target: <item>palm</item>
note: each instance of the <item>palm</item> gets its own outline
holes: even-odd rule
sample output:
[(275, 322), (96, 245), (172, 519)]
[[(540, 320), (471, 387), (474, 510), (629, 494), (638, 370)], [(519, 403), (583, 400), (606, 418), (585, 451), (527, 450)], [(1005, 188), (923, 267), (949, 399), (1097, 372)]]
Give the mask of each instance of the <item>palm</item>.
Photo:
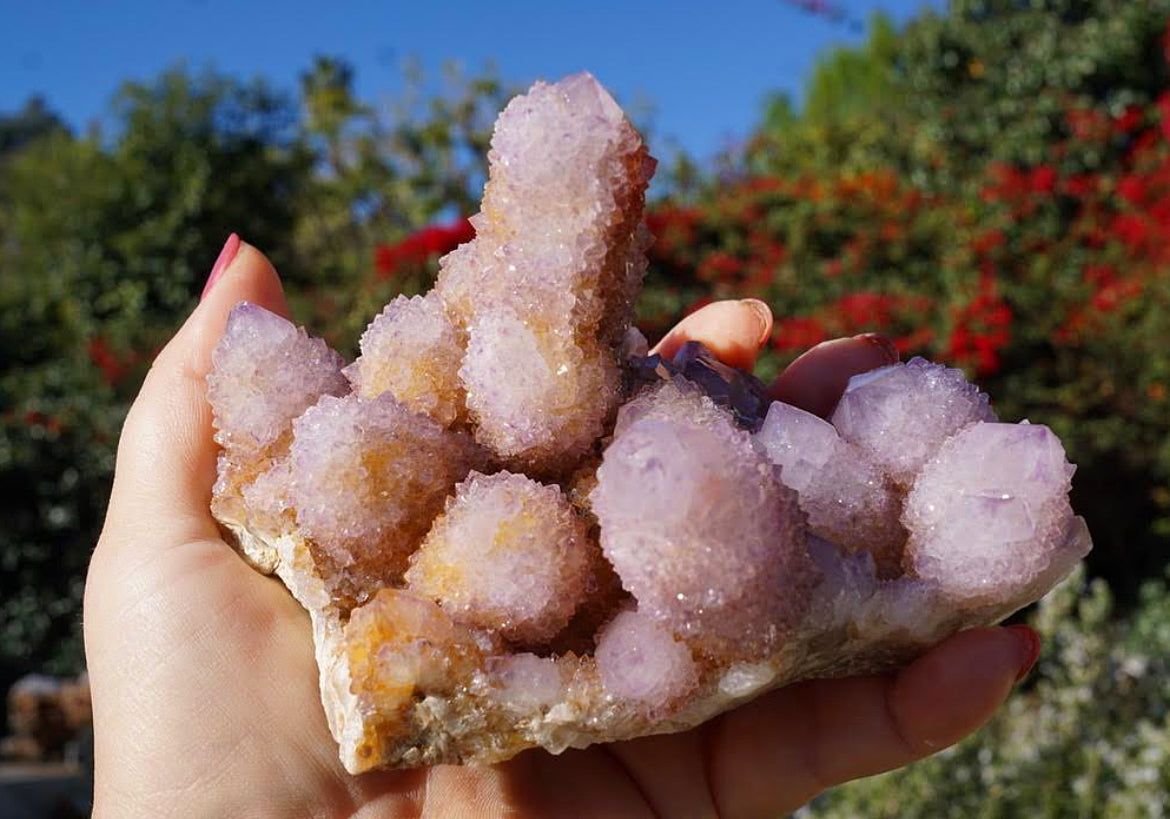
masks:
[[(151, 786), (162, 803), (176, 793), (246, 772), (259, 784), (253, 797), (277, 799), (296, 812), (343, 814), (364, 806), (386, 816), (417, 806), (423, 796), (441, 793), (448, 808), (488, 791), (507, 812), (564, 816), (567, 805), (590, 815), (636, 815), (653, 812), (618, 753), (603, 746), (553, 757), (538, 751), (487, 769), (449, 767), (349, 777), (340, 765), (320, 707), (308, 616), (279, 583), (255, 573), (236, 557), (222, 540), (201, 539), (176, 544), (172, 554), (162, 552), (135, 569), (124, 601), (108, 601), (122, 609), (116, 631), (121, 642), (154, 661), (148, 678), (138, 678), (139, 709), (121, 728), (136, 738), (159, 741), (154, 758), (179, 763), (154, 769)], [(698, 764), (698, 736), (691, 733), (653, 739), (655, 753), (690, 766)], [(197, 751), (208, 747), (231, 750), (212, 756)], [(146, 598), (136, 595), (140, 587), (156, 590)], [(140, 669), (123, 667), (120, 673), (137, 674)]]
[[(86, 641), (95, 707), (96, 805), (118, 804), (119, 815), (193, 812), (205, 815), (446, 815), (773, 815), (794, 808), (828, 785), (903, 764), (952, 743), (984, 721), (1007, 694), (1022, 658), (1019, 639), (1002, 630), (977, 630), (954, 637), (898, 675), (803, 683), (774, 693), (688, 732), (600, 746), (553, 756), (537, 749), (492, 767), (442, 767), (351, 776), (342, 769), (321, 708), (308, 617), (278, 581), (254, 573), (223, 540), (207, 509), (216, 461), (202, 379), (229, 308), (242, 298), (282, 310), (279, 282), (261, 255), (245, 246), (225, 277), (159, 358), (126, 425), (107, 523), (91, 566), (86, 595)], [(873, 344), (851, 340), (817, 348), (788, 370), (774, 388), (788, 400), (822, 412), (849, 374), (883, 363)], [(693, 316), (666, 343), (698, 337), (731, 364), (749, 367), (764, 333), (748, 308), (725, 302)]]

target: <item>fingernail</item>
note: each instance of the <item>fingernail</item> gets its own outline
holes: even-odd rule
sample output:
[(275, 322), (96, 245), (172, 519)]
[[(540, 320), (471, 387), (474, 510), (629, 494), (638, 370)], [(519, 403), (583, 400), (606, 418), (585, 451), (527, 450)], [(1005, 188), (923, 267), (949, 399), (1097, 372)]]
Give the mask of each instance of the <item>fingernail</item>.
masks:
[(1042, 646), (1041, 639), (1036, 631), (1025, 625), (1013, 625), (1005, 628), (1017, 635), (1020, 645), (1020, 669), (1015, 679), (1017, 683), (1024, 679), (1036, 663), (1040, 655)]
[(768, 340), (771, 334), (772, 313), (767, 304), (760, 300), (752, 298), (742, 299), (741, 303), (751, 308), (755, 314), (759, 322), (760, 331), (759, 336), (759, 343), (762, 344)]
[(889, 364), (899, 363), (900, 357), (899, 351), (890, 338), (881, 333), (866, 333), (853, 337), (857, 339), (866, 341), (878, 348)]
[(218, 279), (230, 264), (238, 252), (240, 245), (240, 237), (235, 233), (231, 233), (220, 252), (213, 266), (201, 295), (201, 300), (206, 297)]

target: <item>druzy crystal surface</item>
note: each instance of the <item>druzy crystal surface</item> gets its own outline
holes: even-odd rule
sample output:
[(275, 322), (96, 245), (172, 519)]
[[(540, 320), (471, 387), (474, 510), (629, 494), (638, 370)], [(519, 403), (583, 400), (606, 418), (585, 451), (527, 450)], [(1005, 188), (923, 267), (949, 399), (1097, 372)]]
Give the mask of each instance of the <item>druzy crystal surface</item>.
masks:
[(549, 641), (566, 626), (586, 593), (590, 554), (585, 523), (556, 486), (545, 486), (529, 478), (502, 471), (493, 475), (474, 473), (457, 488), (443, 515), (436, 522), (412, 559), (406, 578), (408, 588), (439, 603), (455, 620), (497, 633), (509, 640), (533, 644)]
[(277, 574), (310, 614), (324, 712), (348, 770), (499, 761), (535, 745), (551, 751), (691, 727), (752, 697), (795, 680), (893, 669), (959, 628), (995, 622), (1044, 594), (1090, 549), (1088, 533), (1067, 502), (1072, 469), (1057, 438), (1043, 425), (999, 423), (986, 397), (958, 371), (917, 359), (853, 377), (829, 419), (769, 399), (765, 386), (690, 343), (668, 360), (651, 354), (630, 321), (648, 246), (640, 212), (654, 162), (617, 105), (590, 75), (583, 74), (534, 88), (511, 102), (497, 121), (476, 238), (443, 258), (436, 288), (422, 296), (396, 298), (374, 317), (351, 364), (283, 318), (248, 303), (234, 309), (214, 358), (207, 389), (221, 455), (211, 508), (256, 569)]
[(602, 551), (637, 602), (640, 611), (692, 641), (700, 652), (715, 658), (755, 659), (773, 650), (801, 616), (815, 580), (804, 542), (805, 532), (796, 494), (782, 484), (779, 472), (742, 429), (694, 383), (678, 377), (645, 390), (619, 411), (612, 443), (606, 448), (590, 498), (598, 521)]
[(361, 356), (345, 371), (353, 385), (354, 392), (369, 400), (387, 392), (411, 410), (428, 416), (444, 427), (450, 427), (465, 414), (465, 392), (458, 374), (464, 357), (460, 333), (448, 317), (442, 301), (433, 291), (425, 296), (396, 297), (370, 324), (360, 340)]
[(564, 467), (591, 447), (621, 399), (617, 348), (626, 333), (645, 267), (649, 235), (641, 221), (645, 191), (655, 166), (641, 138), (612, 98), (587, 74), (578, 74), (551, 85), (540, 83), (508, 104), (497, 121), (489, 155), (490, 173), (480, 213), (472, 218), (477, 238), (444, 257), (436, 287), (453, 320), (467, 336), (466, 354), (459, 372), (477, 438), (507, 464), (546, 473)]

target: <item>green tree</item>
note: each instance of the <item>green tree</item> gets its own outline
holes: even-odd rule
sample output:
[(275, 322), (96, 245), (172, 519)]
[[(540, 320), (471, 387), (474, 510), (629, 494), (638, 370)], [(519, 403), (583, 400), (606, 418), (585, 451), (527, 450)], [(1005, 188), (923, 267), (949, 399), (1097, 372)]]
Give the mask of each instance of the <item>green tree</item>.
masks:
[(13, 114), (0, 114), (0, 157), (50, 133), (68, 131), (63, 122), (47, 105), (43, 97), (35, 96), (27, 101), (23, 109)]
[(242, 84), (211, 75), (193, 76), (176, 69), (151, 84), (127, 84), (115, 103), (117, 127), (108, 140), (72, 137), (59, 127), (44, 127), (0, 167), (0, 397), (0, 490), (3, 494), (0, 539), (0, 663), (10, 671), (36, 669), (64, 672), (81, 663), (78, 622), (84, 570), (103, 515), (118, 431), (128, 403), (152, 355), (196, 299), (216, 249), (234, 228), (279, 253), (292, 226), (312, 158), (299, 144), (292, 105), (258, 84)]

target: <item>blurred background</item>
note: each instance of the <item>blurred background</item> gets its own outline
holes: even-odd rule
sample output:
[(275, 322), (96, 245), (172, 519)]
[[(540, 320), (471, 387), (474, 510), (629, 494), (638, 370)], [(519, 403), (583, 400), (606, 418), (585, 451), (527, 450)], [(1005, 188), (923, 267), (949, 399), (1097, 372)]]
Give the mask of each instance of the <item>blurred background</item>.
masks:
[[(1170, 0), (745, 0), (739, 3), (547, 4), (338, 4), (334, 7), (207, 1), (166, 4), (127, 2), (112, 10), (79, 3), (0, 4), (0, 691), (7, 691), (0, 803), (33, 805), (28, 761), (50, 761), (69, 778), (85, 756), (86, 705), (79, 617), (85, 568), (104, 515), (120, 424), (152, 357), (194, 305), (219, 248), (232, 230), (269, 254), (285, 279), (296, 319), (349, 355), (365, 323), (394, 295), (428, 290), (441, 255), (471, 237), (492, 121), (504, 102), (533, 81), (588, 68), (618, 96), (661, 160), (647, 219), (657, 239), (638, 317), (650, 339), (708, 300), (754, 296), (770, 302), (778, 322), (760, 370), (767, 378), (807, 346), (838, 335), (881, 330), (902, 350), (964, 367), (992, 396), (1003, 418), (1050, 424), (1078, 464), (1073, 503), (1088, 520), (1096, 545), (1084, 568), (1026, 617), (1046, 638), (1038, 669), (990, 726), (958, 747), (908, 769), (835, 789), (800, 812), (808, 816), (1164, 816), (1170, 793), (1170, 595), (1166, 590), (1170, 506)], [(84, 783), (76, 799), (54, 796), (57, 816), (84, 811)]]

